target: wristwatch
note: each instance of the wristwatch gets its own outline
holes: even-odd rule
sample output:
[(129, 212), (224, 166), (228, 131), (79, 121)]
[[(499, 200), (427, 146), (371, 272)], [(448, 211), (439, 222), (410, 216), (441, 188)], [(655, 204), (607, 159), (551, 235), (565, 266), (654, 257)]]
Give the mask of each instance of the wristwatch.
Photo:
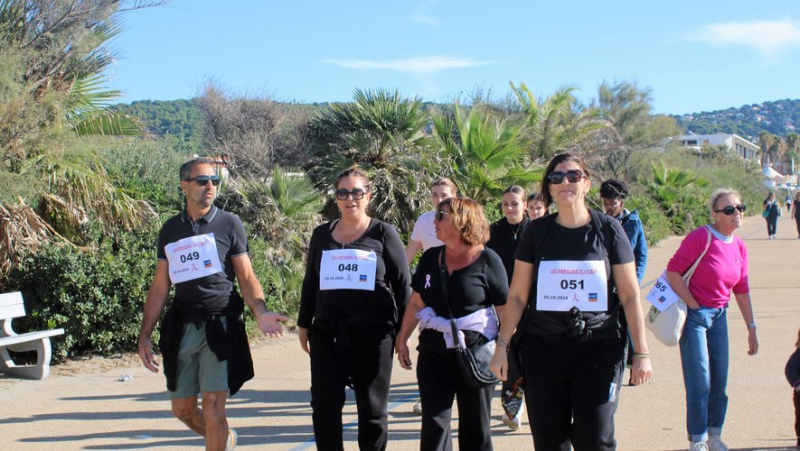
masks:
[(756, 323), (754, 322), (750, 323), (747, 326), (748, 329), (756, 329), (757, 327)]

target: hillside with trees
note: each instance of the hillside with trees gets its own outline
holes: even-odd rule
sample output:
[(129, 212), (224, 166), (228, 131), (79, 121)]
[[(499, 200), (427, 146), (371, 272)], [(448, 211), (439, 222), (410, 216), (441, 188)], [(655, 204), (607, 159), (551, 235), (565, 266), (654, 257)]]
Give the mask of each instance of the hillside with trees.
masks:
[(745, 105), (738, 108), (731, 108), (709, 112), (703, 112), (673, 116), (684, 131), (699, 134), (711, 134), (719, 132), (734, 133), (755, 142), (763, 130), (775, 136), (785, 137), (797, 132), (800, 127), (800, 100), (784, 99), (786, 100), (770, 101), (759, 104)]

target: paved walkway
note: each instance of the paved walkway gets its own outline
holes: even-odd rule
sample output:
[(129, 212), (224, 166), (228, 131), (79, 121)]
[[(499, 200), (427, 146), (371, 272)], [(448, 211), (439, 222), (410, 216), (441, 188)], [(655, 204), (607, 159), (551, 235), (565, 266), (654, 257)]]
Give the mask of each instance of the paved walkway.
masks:
[[(203, 442), (170, 416), (162, 375), (153, 375), (140, 366), (75, 376), (53, 376), (44, 382), (0, 378), (0, 450), (55, 450), (198, 449)], [(800, 307), (796, 294), (800, 288), (800, 240), (796, 239), (794, 222), (785, 217), (779, 221), (777, 241), (767, 241), (764, 220), (751, 216), (739, 232), (749, 248), (751, 286), (761, 346), (757, 357), (746, 356), (746, 330), (734, 301), (729, 312), (731, 350), (730, 405), (723, 438), (734, 450), (767, 450), (794, 449), (793, 412), (790, 389), (783, 376), (783, 367), (792, 350), (800, 323)], [(293, 334), (281, 340), (259, 342), (254, 348), (257, 377), (229, 402), (230, 423), (239, 433), (241, 449), (300, 450), (314, 448), (309, 402), (309, 363)], [(684, 396), (678, 350), (661, 345), (651, 337), (649, 341), (655, 369), (654, 380), (644, 387), (623, 387), (616, 421), (619, 450), (686, 450)], [(418, 449), (419, 418), (410, 412), (417, 395), (413, 373), (395, 367), (390, 403), (390, 450)], [(495, 449), (502, 450), (533, 448), (526, 422), (519, 432), (510, 432), (497, 419), (492, 424)], [(680, 242), (680, 238), (669, 238), (652, 250), (645, 281), (652, 284)], [(353, 400), (347, 403), (344, 422), (348, 424), (346, 449), (357, 449)], [(131, 373), (134, 380), (120, 383), (119, 376)], [(501, 413), (498, 400), (494, 418)]]

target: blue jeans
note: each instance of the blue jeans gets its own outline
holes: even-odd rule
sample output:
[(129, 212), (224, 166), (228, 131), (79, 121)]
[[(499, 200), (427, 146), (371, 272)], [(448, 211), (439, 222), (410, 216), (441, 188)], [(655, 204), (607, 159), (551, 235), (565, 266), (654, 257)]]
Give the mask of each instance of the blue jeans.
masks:
[(709, 435), (721, 435), (727, 409), (728, 399), (726, 392), (729, 358), (729, 351), (727, 317), (727, 308), (710, 308), (701, 306), (698, 310), (689, 309), (680, 344), (681, 357), (686, 394), (687, 414), (687, 429), (690, 441), (706, 441)]

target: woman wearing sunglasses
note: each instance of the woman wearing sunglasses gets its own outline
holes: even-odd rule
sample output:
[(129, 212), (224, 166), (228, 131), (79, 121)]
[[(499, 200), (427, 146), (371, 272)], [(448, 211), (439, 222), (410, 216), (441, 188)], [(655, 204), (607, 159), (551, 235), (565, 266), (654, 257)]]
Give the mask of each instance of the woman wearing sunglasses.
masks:
[[(700, 228), (687, 235), (668, 264), (666, 274), (671, 286), (689, 308), (680, 343), (680, 347), (687, 405), (687, 430), (691, 450), (728, 450), (727, 446), (720, 440), (728, 402), (726, 391), (729, 355), (727, 308), (732, 291), (748, 330), (748, 355), (755, 355), (759, 349), (748, 283), (748, 257), (745, 243), (734, 233), (742, 224), (746, 207), (737, 191), (726, 189), (718, 189), (710, 196), (709, 207), (714, 223)], [(687, 287), (681, 276), (691, 267), (707, 248)]]
[[(418, 351), (417, 376), (422, 404), (421, 450), (449, 450), (453, 448), (451, 441), (451, 415), (454, 397), (458, 405), (459, 416), (458, 441), (460, 450), (492, 450), (490, 416), (494, 384), (473, 388), (464, 378), (452, 349), (460, 343), (467, 347), (484, 343), (497, 337), (497, 316), (493, 307), (504, 305), (508, 291), (507, 278), (502, 262), (496, 253), (484, 246), (489, 237), (489, 228), (480, 205), (472, 199), (462, 197), (444, 200), (437, 207), (434, 223), (437, 237), (445, 245), (431, 248), (422, 254), (412, 281), (413, 291), (395, 344), (400, 366), (409, 371), (412, 366), (407, 341), (418, 323), (420, 330)], [(453, 338), (452, 327), (458, 328), (458, 341)]]
[(388, 399), (392, 366), (393, 341), (410, 292), (410, 276), (401, 239), (393, 226), (368, 216), (367, 207), (371, 198), (370, 181), (365, 173), (354, 166), (339, 175), (335, 184), (335, 199), (341, 218), (315, 228), (310, 241), (298, 319), (300, 345), (310, 355), (312, 420), (317, 448), (321, 450), (343, 450), (342, 414), (346, 387), (351, 386), (355, 394), (358, 413), (358, 443), (361, 450), (386, 450), (388, 435)]
[[(633, 254), (628, 238), (618, 221), (587, 208), (584, 199), (591, 186), (590, 172), (579, 156), (562, 154), (553, 158), (545, 170), (541, 191), (547, 204), (557, 203), (558, 212), (531, 222), (525, 230), (517, 251), (513, 277), (507, 304), (503, 312), (497, 347), (491, 366), (498, 378), (506, 381), (508, 373), (508, 344), (516, 327), (524, 334), (520, 344), (524, 369), (526, 404), (535, 448), (547, 450), (612, 450), (616, 448), (613, 417), (617, 406), (620, 383), (624, 367), (623, 357), (626, 344), (626, 317), (637, 353), (634, 357), (632, 376), (634, 384), (642, 384), (650, 379), (652, 372), (645, 335)], [(525, 321), (519, 321), (526, 309)]]

